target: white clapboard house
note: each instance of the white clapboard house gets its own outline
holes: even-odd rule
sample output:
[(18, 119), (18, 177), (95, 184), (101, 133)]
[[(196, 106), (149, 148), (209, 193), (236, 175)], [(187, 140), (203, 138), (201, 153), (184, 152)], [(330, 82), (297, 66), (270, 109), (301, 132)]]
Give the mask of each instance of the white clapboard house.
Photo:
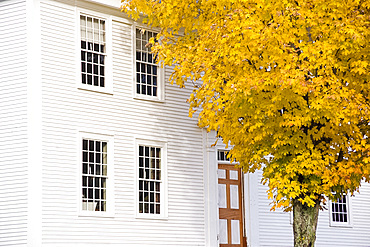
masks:
[[(196, 120), (188, 117), (187, 99), (192, 88), (182, 89), (167, 82), (172, 69), (158, 67), (145, 44), (157, 31), (146, 27), (146, 32), (140, 32), (142, 25), (127, 18), (119, 9), (120, 0), (0, 0), (0, 246), (60, 247), (111, 246), (183, 246), (236, 247), (255, 246), (292, 246), (291, 213), (271, 212), (264, 186), (260, 184), (261, 174), (243, 174), (227, 161), (225, 147), (219, 143), (214, 147), (215, 135), (197, 127)], [(317, 246), (370, 246), (370, 186), (364, 185), (355, 197), (345, 197), (342, 201), (328, 204), (328, 210), (320, 213), (317, 236)]]

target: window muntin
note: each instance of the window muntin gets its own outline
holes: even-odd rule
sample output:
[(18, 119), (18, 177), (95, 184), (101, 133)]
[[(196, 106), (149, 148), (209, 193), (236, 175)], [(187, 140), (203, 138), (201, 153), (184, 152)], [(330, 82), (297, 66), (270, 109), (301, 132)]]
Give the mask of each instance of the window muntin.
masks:
[(100, 211), (102, 212), (107, 211), (107, 186), (108, 152), (108, 142), (106, 141), (90, 139), (85, 139), (85, 137), (82, 141), (82, 211)]
[(84, 84), (99, 87), (105, 87), (106, 82), (105, 78), (106, 64), (106, 20), (81, 14), (80, 17), (81, 50), (81, 80), (82, 84)]
[(156, 37), (156, 33), (149, 31), (142, 32), (140, 29), (136, 29), (136, 65), (136, 94), (143, 95), (152, 96), (157, 97), (159, 93), (158, 90), (159, 78), (158, 74), (159, 70), (159, 67), (156, 63), (156, 56), (151, 53), (151, 49), (149, 45), (149, 40)]
[(138, 179), (138, 194), (139, 198), (138, 203), (139, 205), (138, 210), (139, 214), (158, 215), (163, 214), (161, 205), (163, 204), (163, 195), (162, 164), (162, 149), (161, 147), (138, 145), (139, 152), (138, 159), (139, 168)]
[(343, 196), (335, 201), (332, 201), (331, 204), (331, 212), (332, 222), (339, 223), (349, 223), (349, 216), (348, 203), (348, 199), (347, 195), (343, 195)]

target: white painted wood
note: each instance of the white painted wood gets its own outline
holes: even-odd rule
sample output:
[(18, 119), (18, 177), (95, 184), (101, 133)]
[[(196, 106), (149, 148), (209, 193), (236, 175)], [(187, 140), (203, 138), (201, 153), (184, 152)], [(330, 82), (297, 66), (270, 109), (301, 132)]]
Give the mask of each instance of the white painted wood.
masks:
[(236, 170), (230, 170), (230, 179), (233, 180), (238, 180), (238, 171)]
[(219, 232), (220, 240), (220, 244), (226, 244), (228, 243), (228, 239), (229, 235), (228, 237), (227, 224), (227, 219), (219, 219), (219, 224), (220, 234)]
[(226, 179), (226, 170), (224, 169), (218, 169), (218, 178), (222, 179)]
[(234, 244), (240, 244), (240, 224), (239, 220), (231, 220), (231, 243)]
[(28, 237), (28, 194), (27, 187), (29, 183), (28, 176), (28, 163), (29, 153), (27, 131), (28, 131), (27, 106), (28, 97), (27, 92), (27, 13), (26, 1), (22, 0), (11, 0), (7, 1), (0, 1), (0, 49), (4, 55), (0, 56), (0, 128), (0, 189), (0, 246), (26, 246)]
[(218, 202), (219, 208), (227, 208), (227, 189), (226, 184), (218, 184)]
[(214, 188), (218, 188), (218, 168), (215, 153), (215, 147), (209, 145), (209, 135), (204, 128), (202, 132), (203, 136), (203, 150), (205, 150), (204, 155), (204, 182), (205, 198), (206, 220), (205, 229), (206, 227), (206, 246), (218, 246), (219, 240), (218, 232), (219, 225), (218, 220), (219, 218), (218, 213), (219, 213), (217, 196), (218, 198), (218, 191)]
[(42, 183), (40, 178), (42, 173), (42, 154), (39, 149), (42, 145), (41, 136), (41, 128), (42, 124), (41, 120), (42, 112), (41, 71), (40, 67), (41, 63), (41, 59), (40, 52), (41, 48), (40, 35), (39, 0), (33, 0), (31, 1), (26, 1), (27, 15), (26, 14), (27, 30), (27, 94), (27, 106), (28, 128), (27, 132), (28, 142), (28, 200), (28, 235), (27, 246), (32, 247), (39, 247), (42, 243), (42, 225), (41, 221), (42, 209), (42, 196), (41, 192), (42, 188)]
[(230, 185), (230, 208), (233, 209), (239, 209), (239, 186), (237, 185)]

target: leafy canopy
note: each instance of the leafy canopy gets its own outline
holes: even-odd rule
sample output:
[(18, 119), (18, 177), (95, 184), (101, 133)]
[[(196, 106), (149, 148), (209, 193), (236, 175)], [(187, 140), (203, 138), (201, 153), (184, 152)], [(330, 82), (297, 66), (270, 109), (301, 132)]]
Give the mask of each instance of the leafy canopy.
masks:
[(304, 0), (145, 0), (129, 0), (122, 3), (122, 9), (135, 19), (139, 18), (150, 26), (161, 28), (157, 38), (160, 42), (152, 41), (152, 50), (157, 53), (164, 65), (174, 66), (174, 72), (169, 80), (183, 86), (186, 80), (198, 81), (190, 98), (190, 116), (195, 110), (200, 109), (199, 126), (218, 131), (224, 142), (232, 145), (231, 155), (239, 162), (244, 171), (253, 172), (257, 169), (263, 169), (263, 182), (269, 185), (269, 196), (274, 199), (274, 206), (288, 208), (292, 199), (296, 198), (312, 207), (324, 194), (333, 199), (333, 193), (354, 192), (359, 188), (362, 179), (370, 180), (369, 151), (369, 127), (370, 109), (369, 102), (370, 78), (369, 74), (370, 10), (370, 0)]

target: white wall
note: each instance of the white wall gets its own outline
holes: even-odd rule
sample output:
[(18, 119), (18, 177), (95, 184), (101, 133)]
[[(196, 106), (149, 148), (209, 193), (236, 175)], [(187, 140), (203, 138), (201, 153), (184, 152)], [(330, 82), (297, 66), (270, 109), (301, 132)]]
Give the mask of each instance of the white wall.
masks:
[[(370, 208), (370, 184), (364, 183), (360, 189), (360, 194), (356, 193), (351, 199), (352, 220), (353, 224), (352, 227), (333, 227), (329, 225), (329, 214), (328, 210), (320, 211), (319, 214), (316, 245), (317, 247), (340, 246), (346, 247), (353, 246), (370, 246), (370, 213), (368, 209)], [(272, 207), (268, 204), (271, 202), (268, 198), (266, 193), (267, 187), (258, 182), (261, 180), (261, 172), (258, 172), (249, 176), (254, 177), (254, 181), (258, 183), (257, 188), (258, 196), (251, 208), (252, 221), (258, 221), (258, 229), (252, 229), (251, 236), (255, 241), (251, 246), (293, 246), (293, 235), (292, 226), (290, 223), (290, 213), (286, 213), (279, 210), (272, 212), (268, 209)], [(329, 208), (329, 204), (325, 207)], [(256, 239), (256, 234), (259, 237)]]
[(271, 200), (268, 199), (266, 191), (267, 191), (267, 186), (263, 186), (260, 182), (262, 177), (262, 171), (258, 171), (253, 174), (249, 174), (250, 182), (250, 188), (249, 192), (253, 199), (249, 209), (250, 220), (252, 225), (248, 237), (251, 238), (251, 247), (268, 246), (293, 246), (293, 235), (292, 226), (290, 222), (291, 213), (283, 212), (280, 208), (275, 211), (270, 211), (271, 205)]
[[(76, 56), (79, 60), (80, 52), (76, 47), (76, 31), (80, 30), (76, 22), (76, 6), (50, 1), (42, 1), (40, 7), (42, 48), (41, 52), (42, 68), (42, 143), (43, 166), (42, 175), (43, 191), (42, 218), (43, 246), (103, 246), (109, 244), (121, 246), (205, 246), (205, 220), (203, 174), (202, 132), (196, 125), (196, 119), (189, 119), (186, 100), (190, 91), (166, 84), (164, 103), (132, 99), (133, 70), (132, 49), (132, 26), (122, 19), (119, 11), (96, 5), (81, 2), (87, 9), (99, 12), (115, 13), (113, 24), (113, 95), (77, 89), (76, 84)], [(115, 216), (109, 218), (85, 217), (77, 216), (79, 186), (78, 182), (78, 161), (77, 134), (79, 130), (90, 130), (94, 132), (107, 131), (114, 134), (114, 172)], [(135, 171), (134, 140), (138, 135), (167, 142), (168, 182), (168, 220), (141, 219), (135, 219)], [(171, 71), (166, 69), (167, 79)]]
[(1, 52), (0, 61), (0, 178), (0, 246), (26, 246), (27, 236), (27, 184), (27, 154), (28, 150), (27, 145), (27, 50), (26, 42), (27, 40), (26, 23), (26, 4), (24, 0), (12, 0), (10, 1), (0, 1), (0, 48)]

